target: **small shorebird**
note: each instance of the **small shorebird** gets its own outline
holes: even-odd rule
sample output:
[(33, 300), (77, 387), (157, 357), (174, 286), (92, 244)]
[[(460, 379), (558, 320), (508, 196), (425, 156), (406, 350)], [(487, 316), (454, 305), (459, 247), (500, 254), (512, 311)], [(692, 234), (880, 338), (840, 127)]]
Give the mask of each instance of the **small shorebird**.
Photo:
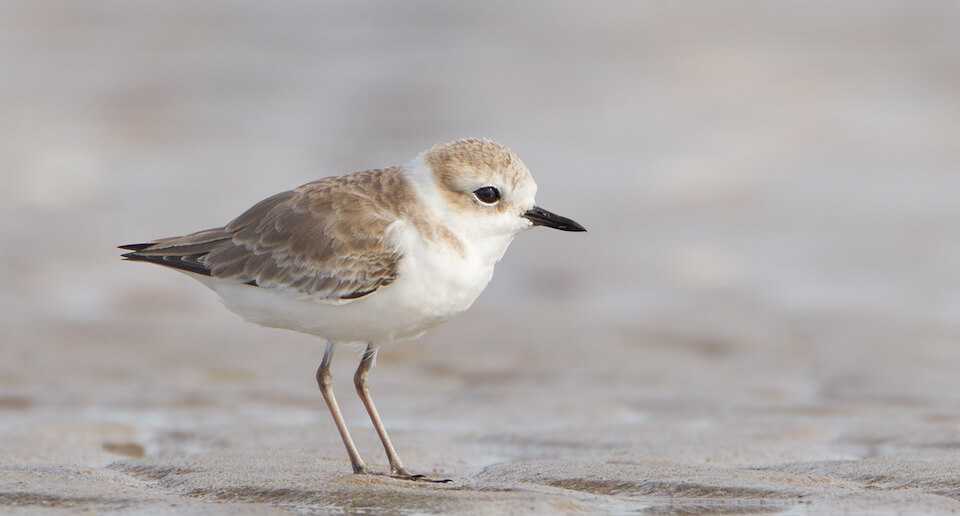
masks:
[(432, 147), (406, 165), (321, 179), (263, 200), (226, 225), (182, 236), (123, 246), (125, 259), (154, 263), (185, 272), (216, 292), (227, 308), (248, 321), (268, 327), (288, 329), (325, 338), (326, 349), (315, 377), (356, 474), (368, 471), (346, 427), (332, 389), (330, 365), (336, 343), (364, 343), (366, 348), (354, 377), (355, 388), (384, 447), (393, 477), (412, 480), (429, 480), (406, 471), (382, 423), (367, 386), (367, 377), (380, 346), (419, 337), (427, 330), (468, 309), (491, 280), (496, 265), (517, 233), (536, 225), (567, 231), (586, 231), (580, 224), (534, 205), (537, 186), (526, 166), (514, 152), (490, 140), (466, 139)]

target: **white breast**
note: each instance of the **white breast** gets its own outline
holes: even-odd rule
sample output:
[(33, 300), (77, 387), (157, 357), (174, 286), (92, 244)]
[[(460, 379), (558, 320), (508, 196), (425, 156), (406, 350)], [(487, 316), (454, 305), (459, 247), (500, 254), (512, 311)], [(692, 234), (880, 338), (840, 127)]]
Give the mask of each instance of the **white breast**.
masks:
[[(512, 237), (496, 241), (473, 242), (462, 239), (463, 249), (458, 249), (438, 243), (426, 241), (414, 234), (408, 234), (402, 241), (401, 247), (404, 257), (400, 264), (399, 277), (393, 288), (399, 304), (416, 309), (424, 319), (427, 324), (441, 322), (468, 309), (479, 296), (492, 278), (496, 264), (502, 256)], [(492, 253), (490, 247), (496, 248)]]

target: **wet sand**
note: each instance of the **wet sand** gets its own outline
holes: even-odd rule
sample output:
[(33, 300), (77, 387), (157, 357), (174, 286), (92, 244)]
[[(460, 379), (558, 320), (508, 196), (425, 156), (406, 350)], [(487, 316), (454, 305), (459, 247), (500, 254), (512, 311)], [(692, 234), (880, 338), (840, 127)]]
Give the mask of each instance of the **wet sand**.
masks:
[[(957, 10), (951, 3), (800, 5), (619, 4), (620, 10), (589, 10), (577, 4), (454, 6), (441, 3), (293, 5), (278, 11), (256, 3), (191, 6), (9, 2), (0, 7), (0, 65), (17, 73), (0, 82), (1, 188), (0, 393), (0, 512), (34, 514), (87, 511), (149, 514), (638, 512), (696, 514), (946, 513), (960, 510), (960, 280), (960, 241), (956, 235), (960, 119)], [(591, 233), (529, 232), (516, 240), (488, 290), (471, 311), (415, 343), (385, 348), (371, 377), (373, 393), (400, 453), (412, 471), (455, 480), (443, 485), (354, 476), (312, 377), (324, 349), (316, 338), (247, 325), (223, 309), (212, 293), (182, 275), (120, 260), (114, 245), (220, 225), (260, 198), (320, 176), (400, 162), (432, 143), (468, 135), (490, 135), (515, 147), (539, 179), (541, 205), (584, 222)], [(360, 353), (344, 350), (334, 360), (335, 389), (365, 460), (384, 473), (386, 460), (350, 381)]]

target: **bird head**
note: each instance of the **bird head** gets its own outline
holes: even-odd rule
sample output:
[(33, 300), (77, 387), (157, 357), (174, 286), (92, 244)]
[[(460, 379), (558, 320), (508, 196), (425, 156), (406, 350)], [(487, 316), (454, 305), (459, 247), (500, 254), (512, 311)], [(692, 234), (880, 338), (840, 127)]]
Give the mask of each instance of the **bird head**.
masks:
[(558, 215), (537, 206), (535, 200), (537, 185), (523, 161), (510, 149), (493, 141), (480, 139), (465, 139), (435, 146), (417, 158), (422, 161), (421, 169), (427, 177), (420, 179), (431, 183), (438, 199), (434, 202), (454, 224), (477, 236), (514, 235), (525, 229), (541, 226), (567, 231), (587, 231), (584, 227), (572, 220)]

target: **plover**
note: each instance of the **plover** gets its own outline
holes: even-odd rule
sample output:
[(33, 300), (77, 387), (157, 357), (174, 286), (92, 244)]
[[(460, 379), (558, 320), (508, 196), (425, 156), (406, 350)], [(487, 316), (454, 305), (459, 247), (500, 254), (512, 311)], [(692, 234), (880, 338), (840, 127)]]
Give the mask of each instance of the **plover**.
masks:
[(356, 390), (385, 449), (392, 477), (413, 480), (429, 480), (407, 471), (390, 440), (368, 390), (367, 379), (379, 347), (419, 337), (429, 329), (468, 309), (492, 279), (494, 268), (517, 233), (538, 225), (566, 231), (587, 231), (580, 224), (534, 205), (537, 186), (527, 167), (513, 151), (490, 140), (466, 139), (435, 146), (405, 165), (324, 178), (264, 199), (224, 226), (180, 236), (121, 246), (124, 259), (153, 263), (184, 272), (216, 292), (227, 308), (248, 321), (268, 327), (288, 329), (325, 338), (326, 348), (315, 377), (356, 474), (369, 472), (344, 422), (331, 385), (330, 363), (337, 344), (360, 343), (366, 347), (354, 376)]

